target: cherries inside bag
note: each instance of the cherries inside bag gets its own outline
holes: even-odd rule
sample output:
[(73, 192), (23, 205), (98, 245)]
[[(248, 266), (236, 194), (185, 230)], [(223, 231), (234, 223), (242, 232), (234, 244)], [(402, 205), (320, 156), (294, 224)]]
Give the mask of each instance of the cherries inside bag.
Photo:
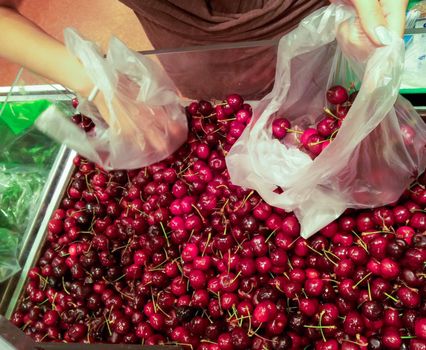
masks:
[(40, 130), (60, 142), (65, 144), (83, 156), (95, 162), (107, 170), (116, 169), (133, 169), (148, 165), (163, 159), (175, 151), (187, 138), (187, 120), (175, 86), (161, 67), (151, 59), (129, 49), (119, 40), (113, 37), (110, 41), (106, 59), (94, 43), (84, 39), (73, 29), (66, 29), (64, 34), (66, 46), (83, 64), (87, 73), (99, 92), (101, 111), (86, 100), (80, 100), (78, 110), (93, 121), (97, 127), (87, 133), (69, 119), (68, 114), (58, 103), (53, 104), (39, 116), (35, 123)]
[[(388, 204), (398, 199), (402, 192), (425, 167), (426, 125), (410, 104), (399, 93), (404, 57), (403, 40), (393, 35), (388, 45), (373, 49), (365, 58), (337, 37), (342, 24), (354, 23), (355, 13), (351, 8), (340, 4), (334, 4), (319, 10), (303, 20), (298, 27), (280, 40), (274, 89), (255, 107), (253, 120), (233, 147), (226, 159), (232, 182), (238, 185), (254, 189), (270, 204), (295, 213), (300, 222), (302, 237), (307, 238), (338, 217), (348, 208), (368, 208)], [(335, 126), (327, 136), (319, 124), (323, 119), (335, 118)], [(282, 134), (277, 136), (277, 127), (281, 127)]]

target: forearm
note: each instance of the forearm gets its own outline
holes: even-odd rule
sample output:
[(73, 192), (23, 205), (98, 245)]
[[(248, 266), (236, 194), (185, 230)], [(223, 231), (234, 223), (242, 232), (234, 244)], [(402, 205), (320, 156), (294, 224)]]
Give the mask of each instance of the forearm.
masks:
[(11, 8), (0, 6), (0, 55), (6, 59), (16, 63), (34, 72), (81, 94), (87, 96), (93, 86), (83, 67), (79, 61), (66, 48), (63, 44), (50, 36), (32, 22), (22, 16)]

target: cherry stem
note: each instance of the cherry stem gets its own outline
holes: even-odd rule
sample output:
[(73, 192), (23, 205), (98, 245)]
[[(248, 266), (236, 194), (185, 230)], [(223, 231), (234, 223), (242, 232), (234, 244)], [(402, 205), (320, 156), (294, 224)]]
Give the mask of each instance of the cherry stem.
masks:
[(291, 242), (288, 247), (288, 248), (292, 248), (290, 247), (300, 238), (302, 237), (300, 236), (299, 236)]
[(259, 337), (260, 337), (257, 332), (258, 332), (261, 327), (262, 327), (262, 323), (256, 328), (256, 330), (252, 331), (252, 333), (247, 335), (251, 336), (255, 335)]
[(47, 283), (48, 282), (46, 277), (45, 279), (41, 274), (37, 273), (36, 274), (40, 279), (40, 280), (44, 282), (42, 283)]
[(385, 295), (396, 303), (400, 302), (399, 301), (399, 300), (386, 292), (384, 292), (384, 296)]
[(325, 140), (317, 141), (318, 142), (308, 143), (311, 145), (316, 145), (321, 144), (325, 142), (327, 142), (330, 140), (326, 139)]
[(383, 233), (389, 233), (389, 230), (385, 230), (381, 231), (368, 231), (364, 232), (360, 235), (365, 236), (366, 236), (374, 234)]
[(323, 256), (323, 254), (314, 248), (312, 247), (308, 244), (306, 244), (307, 247), (314, 252), (321, 256)]
[(111, 282), (112, 283), (113, 283), (117, 282), (125, 277), (125, 274), (122, 275), (116, 279)]
[(157, 308), (166, 316), (169, 318), (170, 318), (172, 317), (168, 314), (157, 304)]
[(336, 131), (332, 131), (334, 132), (330, 135), (329, 140), (332, 141), (334, 140), (339, 130), (339, 129), (334, 130)]
[(108, 331), (109, 335), (112, 336), (112, 334), (109, 324), (109, 317), (107, 318), (104, 314), (105, 321)]
[(360, 346), (365, 346), (365, 344), (363, 343), (361, 343), (354, 341), (346, 339), (343, 339), (343, 341), (354, 344)]
[(238, 273), (231, 282), (230, 284), (234, 283), (240, 275), (241, 275), (242, 271), (239, 271)]
[(186, 347), (184, 346), (189, 346), (191, 350), (193, 350), (193, 348), (192, 344), (188, 343), (187, 343), (173, 342), (175, 343), (171, 343), (175, 345), (180, 345)]
[(189, 237), (187, 241), (189, 242), (191, 239), (194, 233), (194, 229), (192, 229)]
[(115, 252), (116, 251), (127, 247), (127, 243), (126, 245), (120, 246), (116, 248), (115, 248), (110, 252)]
[(410, 212), (421, 212), (426, 213), (426, 210), (418, 209), (411, 209)]
[(207, 222), (206, 221), (205, 219), (197, 207), (193, 204), (191, 206), (194, 208), (202, 220), (203, 223)]
[(292, 133), (303, 134), (303, 132), (298, 130), (288, 128), (285, 130), (289, 133)]
[(246, 334), (248, 334), (252, 331), (251, 316), (251, 315), (249, 311), (247, 307), (247, 310), (249, 322), (248, 333)]
[(43, 305), (50, 300), (47, 298), (39, 304), (37, 305), (39, 306)]
[(211, 324), (213, 323), (213, 322), (209, 315), (207, 315), (209, 314), (204, 311), (206, 310), (203, 310), (203, 315), (205, 315), (207, 317)]
[(230, 310), (227, 310), (229, 317), (227, 318), (227, 322), (230, 322), (233, 317), (236, 316), (235, 310), (233, 308), (232, 312), (232, 314)]
[(228, 198), (223, 205), (220, 210), (221, 213), (223, 213), (225, 209), (225, 208), (227, 205), (229, 201), (229, 198)]
[(341, 282), (333, 279), (322, 279), (325, 281), (329, 281), (333, 282), (337, 284), (341, 284), (339, 283)]
[[(323, 250), (324, 254), (326, 259), (330, 261), (330, 262), (336, 266), (337, 266), (337, 263), (332, 260), (328, 255), (329, 251), (328, 251), (324, 249)], [(331, 255), (335, 256), (334, 254)], [(339, 260), (341, 259), (339, 258), (338, 258)]]
[(70, 295), (70, 293), (67, 289), (65, 285), (64, 275), (63, 277), (62, 275), (62, 285), (65, 292), (69, 295)]
[(325, 310), (324, 310), (322, 311), (321, 311), (319, 319), (319, 325), (321, 328), (320, 327), (320, 332), (324, 342), (326, 342), (327, 341), (323, 331), (322, 324), (322, 319), (325, 312)]
[(229, 275), (231, 267), (231, 265), (230, 267), (231, 263), (230, 255), (231, 255), (230, 249), (228, 249), (228, 253), (227, 266), (228, 264), (227, 269)]
[(323, 249), (324, 253), (329, 254), (336, 258), (336, 259), (341, 260), (340, 257), (339, 257), (332, 252), (331, 250)]
[(151, 297), (153, 304), (155, 314), (156, 312), (157, 314), (157, 307), (156, 303), (154, 299), (154, 294), (152, 290), (152, 287), (150, 287), (151, 291)]
[(219, 290), (217, 294), (218, 300), (219, 308), (221, 312), (222, 314), (223, 312), (222, 306), (221, 303), (220, 292)]
[(369, 280), (367, 283), (368, 292), (369, 300), (372, 301), (371, 290)]
[(247, 240), (248, 239), (244, 239), (241, 243), (239, 242), (238, 241), (235, 237), (233, 233), (231, 233), (233, 237), (235, 242), (236, 242), (237, 246), (237, 248), (235, 252), (236, 253), (240, 250), (244, 249), (243, 248), (241, 244)]
[(211, 238), (211, 232), (209, 232), (208, 235), (206, 243), (201, 256), (203, 257), (205, 253)]
[(217, 121), (219, 122), (224, 122), (233, 121), (237, 119), (235, 118), (231, 118), (227, 119), (223, 119)]
[(165, 230), (164, 226), (162, 222), (160, 222), (160, 225), (164, 236), (166, 240), (167, 246), (170, 247), (170, 244), (167, 233)]
[(364, 281), (371, 276), (372, 273), (371, 272), (369, 273), (361, 279), (353, 286), (351, 287), (354, 289), (360, 284)]
[(275, 288), (279, 291), (283, 293), (285, 292), (280, 288), (278, 281), (275, 283)]
[(341, 119), (337, 117), (330, 109), (326, 107), (325, 109), (324, 107), (324, 111), (328, 114), (333, 117), (337, 120), (339, 120)]
[(359, 244), (368, 254), (369, 252), (366, 244), (358, 234), (353, 230), (352, 229), (352, 233), (358, 238), (357, 244)]
[(270, 235), (266, 238), (265, 242), (266, 244), (269, 240), (275, 233), (278, 229), (276, 229), (272, 231)]
[(86, 338), (88, 343), (90, 343), (90, 337), (91, 325), (89, 322), (88, 327), (87, 334), (87, 338)]
[[(264, 340), (268, 342), (271, 342), (271, 340), (265, 337), (261, 336), (260, 335), (255, 333), (255, 336)], [(264, 345), (263, 346), (262, 350), (269, 350), (269, 348)]]
[(192, 165), (192, 163), (189, 163), (189, 165), (178, 173), (177, 176), (179, 176), (179, 177), (187, 171)]
[(164, 261), (157, 265), (147, 270), (151, 272), (154, 271), (163, 271), (163, 269), (160, 269), (161, 266), (168, 262), (168, 259), (165, 259)]

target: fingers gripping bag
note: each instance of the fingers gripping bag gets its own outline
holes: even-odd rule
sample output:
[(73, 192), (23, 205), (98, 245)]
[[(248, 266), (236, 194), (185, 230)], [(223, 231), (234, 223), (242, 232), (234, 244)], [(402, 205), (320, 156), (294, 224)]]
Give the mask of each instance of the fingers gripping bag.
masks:
[(74, 29), (65, 29), (65, 45), (83, 64), (89, 77), (98, 89), (103, 98), (97, 110), (88, 100), (79, 101), (79, 111), (93, 120), (96, 126), (92, 132), (86, 133), (67, 118), (67, 113), (55, 104), (50, 107), (36, 120), (35, 124), (39, 129), (53, 138), (65, 144), (90, 160), (95, 162), (107, 170), (116, 169), (135, 169), (162, 160), (175, 151), (187, 139), (187, 120), (175, 86), (158, 64), (152, 60), (127, 48), (118, 38), (111, 38), (106, 58), (100, 52), (95, 44), (79, 36)]
[[(373, 49), (367, 57), (351, 51), (351, 46), (335, 37), (341, 27), (354, 22), (355, 14), (351, 8), (341, 4), (333, 4), (328, 7), (321, 9), (304, 19), (296, 29), (282, 38), (279, 43), (275, 81), (272, 91), (260, 101), (254, 112), (254, 119), (231, 149), (226, 159), (231, 180), (234, 184), (254, 189), (271, 205), (294, 212), (301, 224), (301, 235), (306, 239), (338, 217), (348, 208), (368, 208), (384, 205), (396, 200), (415, 177), (424, 170), (426, 162), (425, 154), (426, 134), (425, 124), (409, 103), (398, 95), (402, 72), (404, 53), (403, 41), (392, 34), (388, 45)], [(337, 84), (345, 86), (360, 84), (358, 94), (331, 143), (314, 159), (301, 146), (300, 134), (291, 131), (314, 128), (324, 116), (324, 106), (328, 106), (326, 96), (327, 89)], [(291, 128), (282, 140), (273, 137), (271, 124), (278, 116), (290, 120)]]

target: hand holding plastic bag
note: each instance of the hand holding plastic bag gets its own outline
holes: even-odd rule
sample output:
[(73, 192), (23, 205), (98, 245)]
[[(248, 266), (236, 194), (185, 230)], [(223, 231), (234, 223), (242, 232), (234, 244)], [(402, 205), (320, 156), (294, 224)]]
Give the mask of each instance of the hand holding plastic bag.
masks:
[[(346, 208), (368, 208), (389, 203), (397, 199), (416, 174), (422, 172), (425, 167), (426, 126), (410, 104), (398, 95), (402, 72), (404, 53), (403, 41), (395, 35), (388, 46), (373, 48), (366, 63), (361, 63), (358, 51), (351, 51), (351, 46), (345, 46), (345, 57), (336, 43), (336, 33), (342, 23), (355, 17), (354, 9), (338, 4), (333, 4), (310, 15), (293, 31), (281, 39), (278, 49), (277, 68), (274, 88), (255, 108), (252, 122), (234, 145), (226, 159), (232, 183), (254, 189), (270, 204), (295, 213), (301, 223), (302, 237), (309, 237), (343, 213)], [(313, 160), (297, 147), (283, 143), (272, 137), (271, 122), (278, 116), (285, 116), (295, 126), (306, 128), (315, 124), (322, 116), (321, 112), (326, 104), (325, 94), (328, 88), (335, 84), (348, 85), (353, 82), (353, 73), (362, 82), (358, 95), (338, 132), (337, 136), (323, 152)], [(409, 129), (413, 134), (412, 142), (404, 143), (401, 128)], [(277, 185), (285, 191), (280, 194), (276, 193)]]
[(65, 43), (72, 53), (77, 56), (85, 67), (88, 75), (99, 90), (102, 98), (101, 116), (88, 101), (80, 101), (79, 110), (93, 119), (96, 125), (94, 132), (87, 134), (71, 122), (57, 106), (52, 106), (37, 119), (36, 126), (42, 131), (59, 141), (66, 144), (77, 152), (107, 169), (131, 169), (141, 167), (163, 159), (172, 153), (187, 139), (187, 121), (174, 85), (159, 65), (144, 56), (129, 49), (115, 37), (110, 40), (109, 49), (105, 59), (93, 43), (80, 37), (75, 30), (65, 29)]

